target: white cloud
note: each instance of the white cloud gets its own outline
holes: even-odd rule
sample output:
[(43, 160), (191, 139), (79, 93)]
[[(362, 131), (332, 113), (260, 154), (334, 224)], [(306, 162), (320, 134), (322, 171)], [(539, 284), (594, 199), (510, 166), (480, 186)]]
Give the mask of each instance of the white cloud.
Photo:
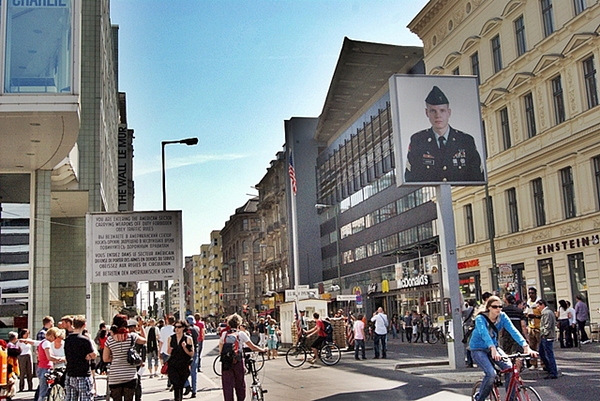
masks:
[[(175, 158), (171, 157), (166, 160), (166, 170), (187, 166), (200, 164), (204, 164), (217, 161), (225, 161), (241, 159), (249, 156), (241, 154), (196, 154), (192, 156)], [(156, 158), (153, 160), (134, 160), (134, 178), (149, 174), (155, 173), (161, 171), (161, 162), (160, 158)]]

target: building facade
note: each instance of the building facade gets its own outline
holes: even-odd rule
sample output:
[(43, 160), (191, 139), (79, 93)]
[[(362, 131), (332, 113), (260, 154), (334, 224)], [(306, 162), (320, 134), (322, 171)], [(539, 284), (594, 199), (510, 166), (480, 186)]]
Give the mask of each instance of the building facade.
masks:
[(435, 0), (428, 3), (408, 27), (424, 41), (426, 74), (464, 74), (477, 76), (487, 150), (488, 187), (456, 187), (453, 192), (461, 290), (466, 298), (477, 297), (481, 291), (497, 289), (526, 296), (525, 288), (532, 285), (555, 309), (559, 299), (573, 300), (578, 293), (584, 295), (593, 311), (600, 306), (600, 232), (600, 143), (597, 138), (600, 128), (597, 76), (600, 54), (600, 4), (594, 0), (559, 1), (555, 0), (531, 1), (508, 0), (498, 1), (467, 0), (455, 1)]
[[(86, 273), (85, 214), (89, 211), (118, 211), (118, 133), (120, 120), (116, 70), (117, 47), (115, 41), (118, 29), (110, 24), (108, 0), (83, 1), (65, 0), (55, 4), (36, 2), (3, 2), (0, 7), (3, 21), (7, 21), (0, 51), (0, 73), (4, 84), (0, 90), (0, 139), (0, 193), (2, 205), (2, 245), (6, 244), (4, 235), (9, 234), (17, 242), (10, 248), (0, 248), (0, 280), (12, 282), (8, 285), (3, 284), (1, 315), (26, 316), (27, 326), (35, 330), (40, 328), (43, 315), (52, 315), (56, 318), (66, 314), (86, 313)], [(111, 300), (119, 300), (118, 285), (109, 285), (94, 285), (92, 289), (92, 316), (88, 316), (90, 323), (112, 316)], [(6, 310), (2, 310), (7, 303), (13, 305)]]
[(258, 198), (255, 197), (249, 200), (232, 215), (221, 231), (223, 263), (222, 270), (222, 289), (219, 295), (222, 307), (222, 314), (228, 315), (233, 313), (237, 313), (245, 317), (251, 317), (252, 310), (262, 302), (262, 276), (259, 269), (261, 253), (260, 242), (261, 220), (257, 212)]

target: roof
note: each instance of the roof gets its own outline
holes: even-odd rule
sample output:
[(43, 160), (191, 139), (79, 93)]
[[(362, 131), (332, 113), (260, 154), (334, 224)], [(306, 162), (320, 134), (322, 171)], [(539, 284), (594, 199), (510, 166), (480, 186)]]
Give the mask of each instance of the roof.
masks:
[(360, 111), (376, 93), (388, 85), (388, 81), (391, 75), (399, 73), (408, 73), (423, 60), (423, 47), (409, 46), (402, 46), (356, 41), (345, 37), (339, 58), (317, 126), (315, 136), (316, 141), (327, 141), (353, 121), (356, 113)]

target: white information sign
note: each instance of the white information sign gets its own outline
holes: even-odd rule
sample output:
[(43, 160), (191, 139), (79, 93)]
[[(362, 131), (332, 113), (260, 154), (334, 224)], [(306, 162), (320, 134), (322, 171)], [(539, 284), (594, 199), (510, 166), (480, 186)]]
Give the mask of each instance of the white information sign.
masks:
[(87, 232), (87, 261), (91, 283), (165, 280), (179, 279), (179, 270), (183, 268), (182, 257), (181, 211), (155, 211), (151, 212), (101, 213), (88, 214), (86, 218)]
[(356, 295), (337, 295), (336, 298), (337, 301), (356, 301), (357, 297)]
[(318, 289), (300, 289), (292, 290), (285, 290), (285, 302), (291, 302), (296, 300), (315, 299), (319, 299)]

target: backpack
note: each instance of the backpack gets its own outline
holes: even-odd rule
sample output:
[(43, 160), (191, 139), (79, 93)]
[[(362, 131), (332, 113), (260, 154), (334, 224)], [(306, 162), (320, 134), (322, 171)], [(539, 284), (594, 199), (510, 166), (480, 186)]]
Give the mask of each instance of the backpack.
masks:
[(189, 326), (186, 334), (191, 337), (192, 337), (194, 349), (196, 350), (198, 349), (198, 345), (199, 329), (195, 326)]
[(242, 358), (240, 350), (239, 337), (238, 333), (236, 331), (228, 330), (224, 336), (223, 345), (221, 350), (220, 357), (222, 365), (222, 370), (225, 371), (230, 370), (234, 364), (238, 363)]

